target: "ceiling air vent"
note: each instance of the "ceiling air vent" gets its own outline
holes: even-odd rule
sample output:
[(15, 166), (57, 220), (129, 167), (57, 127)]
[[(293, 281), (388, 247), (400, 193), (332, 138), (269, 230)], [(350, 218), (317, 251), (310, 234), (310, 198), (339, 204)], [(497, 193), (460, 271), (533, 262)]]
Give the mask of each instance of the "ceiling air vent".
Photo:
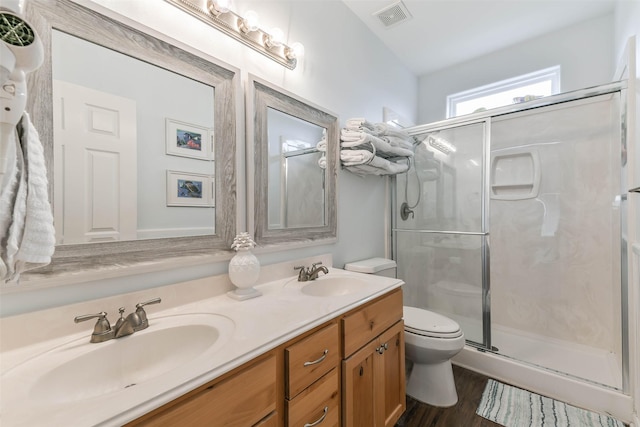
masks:
[(412, 16), (401, 0), (397, 2), (392, 4), (373, 14), (382, 22), (382, 23), (386, 28), (393, 26), (410, 19)]

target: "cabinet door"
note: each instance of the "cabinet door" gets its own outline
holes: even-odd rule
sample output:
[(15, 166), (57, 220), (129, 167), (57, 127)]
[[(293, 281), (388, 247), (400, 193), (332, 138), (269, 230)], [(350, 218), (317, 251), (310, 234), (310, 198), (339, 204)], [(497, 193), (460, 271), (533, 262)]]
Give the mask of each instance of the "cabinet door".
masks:
[(153, 426), (208, 426), (243, 427), (255, 424), (276, 410), (276, 357), (272, 355), (223, 381), (190, 396), (176, 404), (161, 409), (149, 417), (144, 417), (133, 423), (134, 425)]
[(367, 345), (347, 359), (343, 361), (343, 423), (344, 427), (370, 427), (375, 426), (375, 416), (374, 409), (376, 400), (375, 393), (374, 370), (375, 360), (379, 354), (375, 351), (378, 346), (376, 341), (372, 341)]
[(405, 381), (404, 330), (403, 320), (394, 325), (349, 358), (343, 361), (343, 392), (344, 427), (393, 427), (406, 408)]
[(380, 421), (384, 420), (384, 423), (376, 424), (388, 427), (393, 427), (406, 408), (405, 377), (404, 324), (402, 320), (382, 334), (379, 339), (380, 347), (385, 349), (380, 357), (379, 370), (375, 378), (376, 387), (381, 391), (378, 402), (379, 407), (384, 409), (383, 417)]

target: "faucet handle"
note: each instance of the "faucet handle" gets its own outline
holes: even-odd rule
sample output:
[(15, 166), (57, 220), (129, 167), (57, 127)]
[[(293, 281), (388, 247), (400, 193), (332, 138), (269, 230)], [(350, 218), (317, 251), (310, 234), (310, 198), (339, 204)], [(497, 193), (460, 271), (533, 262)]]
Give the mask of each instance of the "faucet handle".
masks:
[(90, 342), (95, 343), (104, 341), (109, 339), (109, 335), (113, 333), (109, 322), (107, 318), (106, 319), (107, 314), (105, 311), (95, 314), (90, 314), (78, 316), (74, 317), (74, 322), (77, 323), (95, 318), (98, 318), (93, 331)]
[(308, 275), (309, 269), (304, 266), (294, 266), (294, 270), (300, 270), (298, 276), (298, 281), (300, 282), (309, 280), (308, 279)]
[(161, 298), (157, 297), (147, 301), (136, 304), (136, 314), (138, 315), (140, 322), (139, 326), (134, 328), (136, 332), (137, 331), (148, 328), (148, 319), (145, 311), (143, 307), (147, 305), (156, 304), (161, 302)]
[(315, 269), (316, 267), (316, 266), (324, 264), (321, 262), (323, 261), (320, 261), (312, 264), (312, 269)]

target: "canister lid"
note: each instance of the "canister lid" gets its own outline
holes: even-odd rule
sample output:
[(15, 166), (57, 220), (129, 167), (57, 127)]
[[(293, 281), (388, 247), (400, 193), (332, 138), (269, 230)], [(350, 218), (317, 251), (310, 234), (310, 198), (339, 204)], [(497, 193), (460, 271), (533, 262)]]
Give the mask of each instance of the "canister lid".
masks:
[(345, 270), (363, 273), (368, 273), (370, 274), (397, 267), (396, 266), (396, 261), (384, 258), (372, 258), (363, 260), (349, 263), (345, 264), (344, 268)]

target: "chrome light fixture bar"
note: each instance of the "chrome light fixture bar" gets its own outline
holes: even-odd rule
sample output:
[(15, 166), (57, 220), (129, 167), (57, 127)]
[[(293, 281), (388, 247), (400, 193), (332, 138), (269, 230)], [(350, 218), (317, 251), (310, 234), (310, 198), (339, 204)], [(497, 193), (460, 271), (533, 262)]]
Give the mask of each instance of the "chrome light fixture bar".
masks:
[(249, 12), (243, 17), (230, 10), (223, 1), (217, 0), (165, 0), (168, 2), (235, 39), (277, 62), (290, 70), (295, 69), (298, 61), (298, 57), (302, 54), (303, 48), (301, 44), (295, 43), (290, 46), (282, 42), (284, 36), (281, 30), (277, 29), (268, 32), (258, 27), (257, 22), (257, 15), (253, 12)]

